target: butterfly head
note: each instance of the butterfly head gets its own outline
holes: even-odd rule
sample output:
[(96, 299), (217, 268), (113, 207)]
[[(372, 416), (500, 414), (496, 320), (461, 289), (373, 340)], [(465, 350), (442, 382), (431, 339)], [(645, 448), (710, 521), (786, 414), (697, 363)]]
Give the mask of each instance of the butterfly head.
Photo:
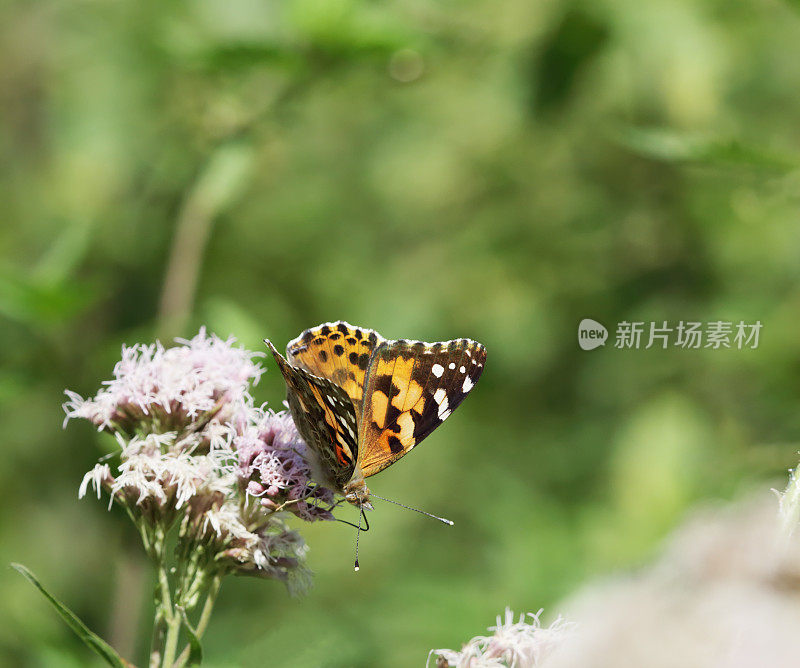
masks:
[(345, 500), (359, 508), (367, 509), (372, 511), (373, 507), (370, 501), (370, 492), (363, 478), (359, 476), (354, 478), (344, 486), (343, 491)]

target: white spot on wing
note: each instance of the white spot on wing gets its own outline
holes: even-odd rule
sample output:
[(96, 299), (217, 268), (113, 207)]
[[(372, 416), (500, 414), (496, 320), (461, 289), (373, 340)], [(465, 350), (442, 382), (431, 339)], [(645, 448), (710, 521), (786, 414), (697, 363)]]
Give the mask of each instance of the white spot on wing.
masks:
[[(455, 363), (451, 362), (448, 366), (449, 369), (451, 370), (455, 369)], [(473, 361), (474, 363), (474, 360)]]
[(464, 393), (468, 392), (472, 389), (474, 385), (470, 378), (467, 376), (464, 380), (462, 388), (462, 390)]
[(433, 396), (436, 403), (441, 405), (442, 401), (445, 400), (446, 402), (446, 390), (440, 387), (434, 394)]
[(466, 370), (464, 366), (462, 366), (464, 365), (460, 366), (459, 371), (461, 373), (465, 373)]
[(444, 367), (438, 364), (434, 364), (432, 367), (432, 373), (437, 377), (441, 377), (444, 371)]

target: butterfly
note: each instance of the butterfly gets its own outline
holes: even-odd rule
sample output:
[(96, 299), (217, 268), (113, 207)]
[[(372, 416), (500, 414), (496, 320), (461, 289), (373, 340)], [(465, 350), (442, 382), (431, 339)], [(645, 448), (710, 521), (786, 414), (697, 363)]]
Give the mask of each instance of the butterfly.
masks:
[(361, 510), (371, 509), (370, 493), (365, 480), (401, 459), (448, 418), (474, 387), (483, 372), (487, 349), (481, 344), (468, 338), (436, 343), (402, 340), (386, 340), (375, 331), (341, 322), (323, 324), (305, 331), (288, 343), (285, 358), (265, 339), (286, 381), (288, 404), (299, 433), (317, 456), (315, 476), (318, 482), (332, 489)]

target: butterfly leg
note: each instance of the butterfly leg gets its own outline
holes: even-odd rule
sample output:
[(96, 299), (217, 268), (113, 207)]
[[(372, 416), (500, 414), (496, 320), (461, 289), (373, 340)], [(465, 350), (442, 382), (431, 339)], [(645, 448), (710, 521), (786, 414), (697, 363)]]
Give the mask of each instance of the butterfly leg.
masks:
[[(360, 531), (367, 532), (370, 528), (368, 520), (363, 510), (360, 510), (359, 520), (359, 524), (356, 524), (349, 521), (338, 518), (336, 518), (336, 521), (346, 524), (360, 530)], [(361, 518), (363, 517), (365, 525), (363, 528), (361, 525)]]

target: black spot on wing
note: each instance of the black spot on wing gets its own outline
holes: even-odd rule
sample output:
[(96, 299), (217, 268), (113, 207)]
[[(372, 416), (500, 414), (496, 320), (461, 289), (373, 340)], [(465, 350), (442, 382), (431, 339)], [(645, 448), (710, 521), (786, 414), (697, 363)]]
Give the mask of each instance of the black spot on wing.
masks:
[(379, 391), (384, 393), (387, 397), (391, 396), (392, 381), (392, 377), (389, 375), (381, 375), (375, 379), (374, 391)]
[(402, 443), (397, 436), (391, 435), (387, 438), (390, 450), (394, 455), (404, 450)]
[[(390, 403), (388, 404), (385, 419), (386, 428), (398, 433), (400, 432), (400, 428), (396, 421), (403, 412), (392, 404), (390, 398)], [(399, 393), (399, 389), (395, 394), (395, 396)]]

